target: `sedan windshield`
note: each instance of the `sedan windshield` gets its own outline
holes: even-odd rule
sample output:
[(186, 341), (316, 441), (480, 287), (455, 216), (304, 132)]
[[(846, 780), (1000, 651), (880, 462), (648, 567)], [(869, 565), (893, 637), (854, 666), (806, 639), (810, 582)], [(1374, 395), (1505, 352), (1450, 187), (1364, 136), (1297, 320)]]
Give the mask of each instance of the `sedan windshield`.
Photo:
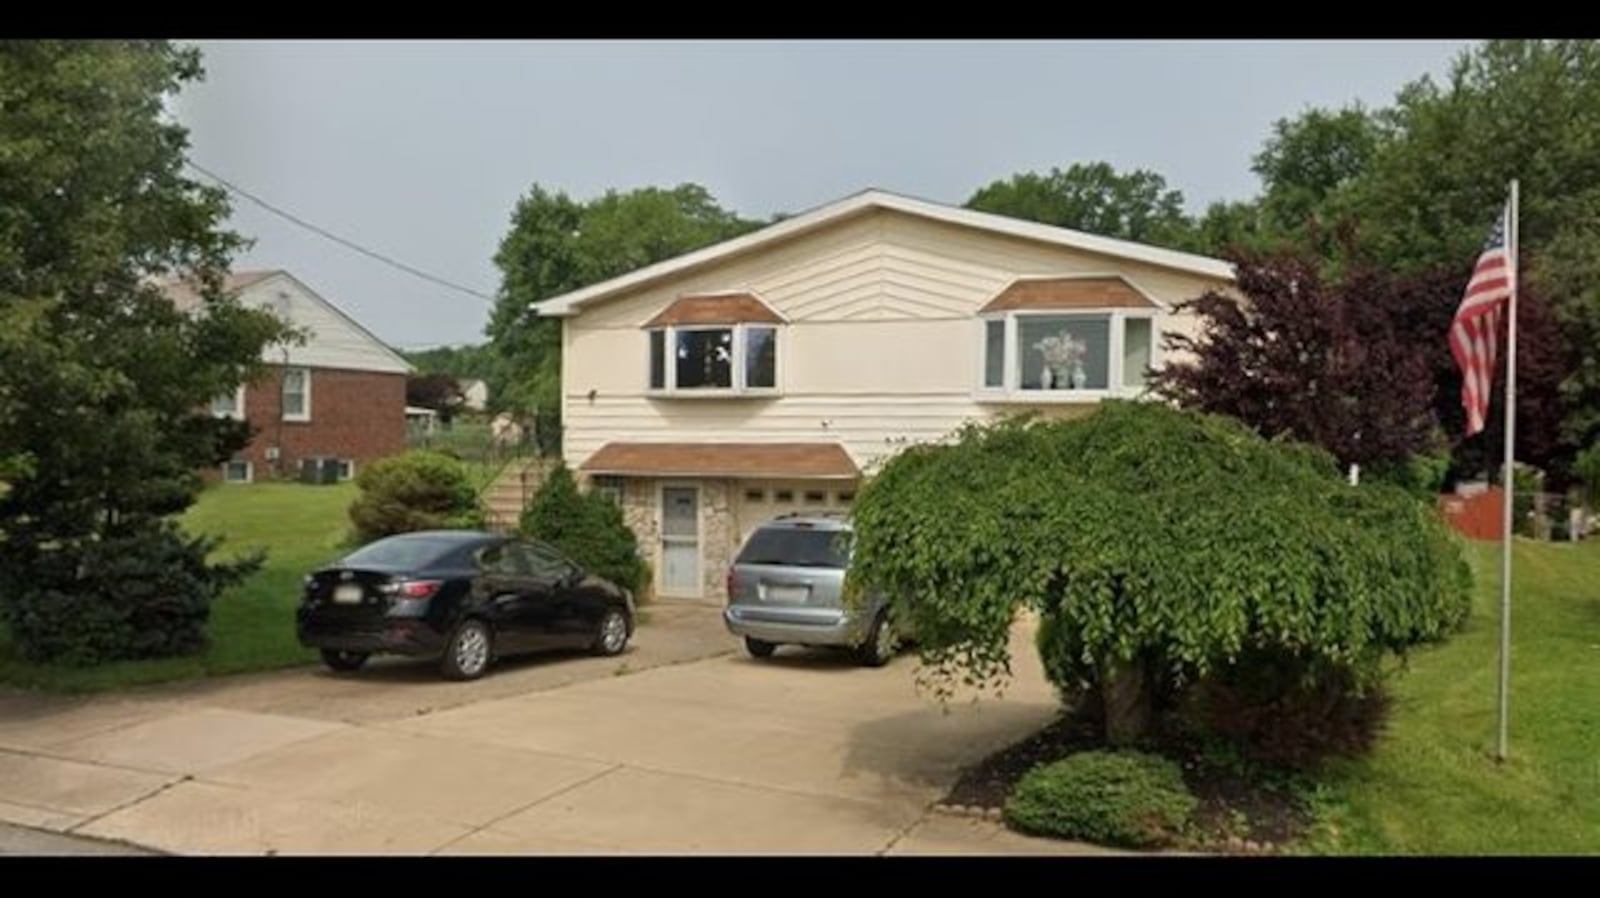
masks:
[(371, 566), (398, 569), (419, 569), (428, 567), (462, 545), (459, 541), (415, 536), (396, 536), (376, 541), (350, 554), (340, 561), (340, 566), (353, 567)]

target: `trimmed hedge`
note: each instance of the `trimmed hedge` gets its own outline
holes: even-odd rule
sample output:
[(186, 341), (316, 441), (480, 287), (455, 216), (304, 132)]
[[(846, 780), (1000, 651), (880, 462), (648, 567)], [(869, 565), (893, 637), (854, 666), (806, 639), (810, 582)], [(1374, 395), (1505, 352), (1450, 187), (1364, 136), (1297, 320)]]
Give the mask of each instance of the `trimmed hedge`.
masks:
[(1028, 833), (1133, 848), (1157, 848), (1171, 845), (1180, 837), (1198, 802), (1186, 785), (1176, 764), (1160, 756), (1137, 752), (1083, 752), (1034, 768), (1018, 782), (1003, 811), (1009, 825)]
[(349, 516), (354, 526), (353, 538), (360, 544), (395, 534), (436, 529), (471, 529), (484, 526), (484, 515), (468, 473), (460, 461), (438, 451), (414, 450), (373, 462), (360, 471), (356, 479), (361, 492), (349, 508)]

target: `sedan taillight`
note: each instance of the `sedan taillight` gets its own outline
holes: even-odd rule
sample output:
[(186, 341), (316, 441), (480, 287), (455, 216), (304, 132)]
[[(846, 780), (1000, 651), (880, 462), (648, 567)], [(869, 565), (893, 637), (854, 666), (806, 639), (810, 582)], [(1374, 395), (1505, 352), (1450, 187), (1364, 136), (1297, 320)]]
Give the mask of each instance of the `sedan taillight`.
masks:
[(425, 599), (434, 595), (443, 584), (443, 580), (408, 580), (394, 584), (392, 593), (395, 597), (403, 599)]

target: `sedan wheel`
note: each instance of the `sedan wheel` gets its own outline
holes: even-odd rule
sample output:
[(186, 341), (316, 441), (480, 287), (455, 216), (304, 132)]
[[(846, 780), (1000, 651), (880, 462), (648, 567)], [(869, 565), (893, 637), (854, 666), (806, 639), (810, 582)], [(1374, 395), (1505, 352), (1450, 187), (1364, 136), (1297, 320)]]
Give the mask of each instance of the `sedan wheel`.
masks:
[(626, 646), (629, 636), (629, 624), (626, 614), (617, 608), (608, 609), (601, 621), (593, 648), (596, 654), (604, 656), (616, 655), (622, 652)]
[(322, 662), (331, 670), (342, 672), (351, 672), (360, 669), (369, 658), (369, 653), (326, 649), (321, 651)]
[(486, 624), (480, 620), (470, 619), (462, 622), (453, 633), (441, 661), (441, 671), (446, 678), (457, 680), (468, 680), (480, 677), (486, 670), (491, 659), (491, 634)]

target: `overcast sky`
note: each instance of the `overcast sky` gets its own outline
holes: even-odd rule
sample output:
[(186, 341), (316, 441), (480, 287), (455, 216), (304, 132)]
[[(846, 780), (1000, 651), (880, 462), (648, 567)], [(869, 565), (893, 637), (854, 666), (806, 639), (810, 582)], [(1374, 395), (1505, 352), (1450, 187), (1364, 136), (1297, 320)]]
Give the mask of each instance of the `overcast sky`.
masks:
[[(1439, 77), (1466, 42), (560, 42), (201, 42), (208, 78), (179, 97), (178, 114), (191, 129), (194, 161), (302, 219), (422, 270), (492, 295), (499, 282), (492, 258), (516, 199), (535, 182), (585, 200), (609, 189), (700, 182), (726, 207), (752, 219), (811, 208), (870, 186), (957, 205), (987, 182), (1015, 173), (1096, 160), (1159, 171), (1196, 212), (1215, 199), (1246, 199), (1259, 187), (1248, 165), (1274, 121), (1312, 106), (1387, 105), (1401, 84), (1427, 73)], [(237, 267), (289, 269), (385, 339), (401, 347), (481, 341), (488, 303), (403, 274), (236, 199), (233, 227), (258, 241)]]

